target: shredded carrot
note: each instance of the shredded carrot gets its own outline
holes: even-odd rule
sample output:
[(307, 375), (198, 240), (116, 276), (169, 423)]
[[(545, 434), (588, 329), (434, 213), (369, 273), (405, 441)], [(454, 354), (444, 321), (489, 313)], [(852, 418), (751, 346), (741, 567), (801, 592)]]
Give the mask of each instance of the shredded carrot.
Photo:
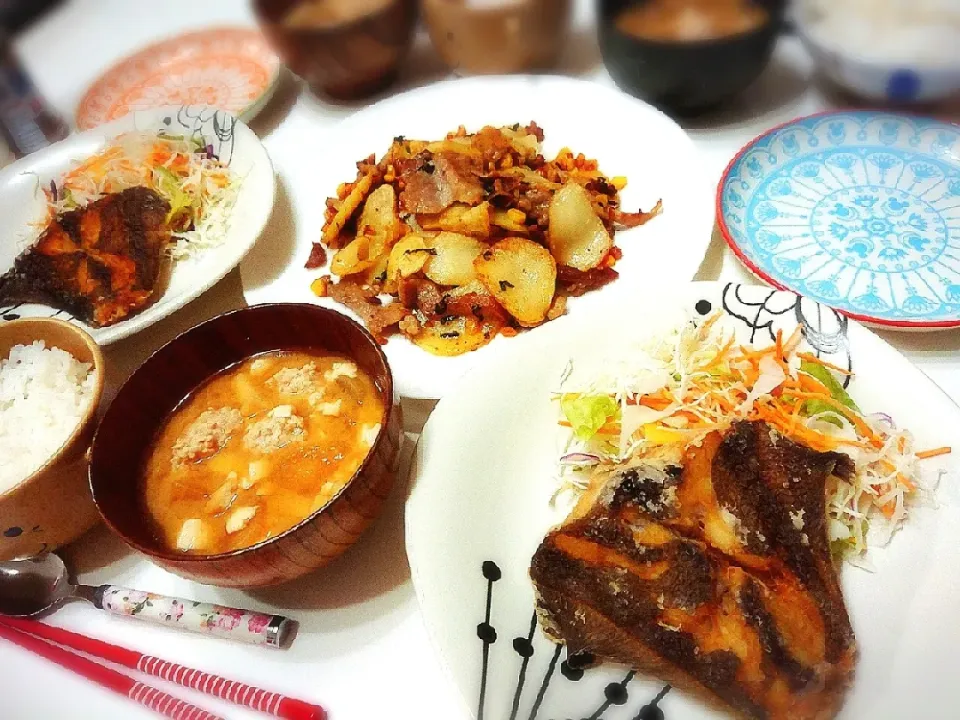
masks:
[(809, 353), (804, 352), (800, 352), (796, 355), (803, 360), (816, 363), (843, 375), (847, 376), (851, 376), (854, 374), (849, 370), (845, 369), (830, 363)]
[[(597, 430), (597, 434), (606, 435), (619, 435), (621, 431), (621, 427), (618, 425), (606, 425)], [(572, 424), (565, 420), (561, 420), (557, 422), (561, 427), (572, 428)]]
[(897, 477), (900, 483), (905, 486), (908, 492), (913, 492), (917, 490), (917, 485), (913, 482), (907, 478), (901, 473), (897, 473)]
[(719, 312), (710, 317), (700, 325), (699, 330), (701, 335), (704, 337), (711, 327), (718, 321), (721, 316)]
[(668, 399), (663, 399), (652, 396), (644, 396), (639, 399), (638, 404), (652, 409), (658, 411), (664, 410), (672, 404), (672, 401)]
[(800, 343), (803, 337), (803, 334), (800, 326), (798, 325), (786, 342), (783, 347), (784, 352), (788, 354), (792, 354)]
[(952, 448), (948, 446), (932, 449), (915, 453), (915, 457), (918, 459), (927, 459), (952, 453)]
[(824, 384), (812, 376), (803, 373), (799, 373), (797, 379), (797, 384), (799, 385), (799, 389), (809, 392), (824, 394), (829, 395), (829, 391)]
[(845, 405), (829, 396), (822, 393), (814, 393), (802, 391), (791, 391), (792, 395), (799, 398), (818, 400), (832, 406), (839, 413), (845, 416), (856, 428), (860, 435), (869, 439), (872, 444), (879, 448), (883, 446), (884, 442), (863, 420), (860, 416)]
[(717, 356), (717, 359), (724, 358), (730, 351), (734, 347), (735, 341), (735, 337), (731, 334), (724, 345), (720, 350)]

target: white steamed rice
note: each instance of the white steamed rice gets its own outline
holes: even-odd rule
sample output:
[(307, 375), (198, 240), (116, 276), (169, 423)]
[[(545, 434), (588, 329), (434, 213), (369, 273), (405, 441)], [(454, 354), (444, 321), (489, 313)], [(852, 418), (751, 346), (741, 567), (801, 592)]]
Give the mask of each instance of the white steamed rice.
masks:
[(808, 29), (821, 43), (836, 49), (842, 49), (864, 61), (886, 64), (892, 63), (908, 66), (955, 68), (960, 64), (960, 0), (802, 0), (798, 7), (800, 15)]
[(58, 348), (46, 348), (42, 340), (32, 344), (13, 346), (7, 359), (0, 359), (0, 465), (0, 495), (13, 488), (37, 470), (58, 451), (77, 427), (93, 398), (96, 375), (91, 365), (80, 362), (69, 353)]

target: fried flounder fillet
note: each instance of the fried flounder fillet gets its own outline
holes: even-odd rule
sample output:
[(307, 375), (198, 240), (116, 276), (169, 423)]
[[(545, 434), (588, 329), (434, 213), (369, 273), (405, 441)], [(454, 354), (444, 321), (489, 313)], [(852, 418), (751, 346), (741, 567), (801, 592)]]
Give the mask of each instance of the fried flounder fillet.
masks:
[(79, 319), (95, 327), (109, 326), (143, 309), (151, 300), (159, 284), (164, 250), (171, 236), (165, 222), (169, 204), (149, 188), (137, 187), (103, 197), (83, 208), (67, 212), (52, 221), (34, 245), (18, 257), (12, 269), (0, 279), (0, 303), (25, 302), (40, 302), (69, 312)]
[(640, 669), (693, 692), (740, 717), (774, 720), (823, 720), (835, 716), (854, 671), (856, 644), (829, 549), (826, 520), (826, 486), (829, 475), (847, 476), (854, 470), (848, 458), (840, 454), (815, 452), (786, 439), (764, 423), (741, 422), (723, 439), (716, 433), (688, 452), (683, 469), (628, 468), (598, 479), (565, 523), (548, 534), (532, 560), (531, 573), (538, 595), (538, 608), (545, 630), (574, 652), (583, 651)]

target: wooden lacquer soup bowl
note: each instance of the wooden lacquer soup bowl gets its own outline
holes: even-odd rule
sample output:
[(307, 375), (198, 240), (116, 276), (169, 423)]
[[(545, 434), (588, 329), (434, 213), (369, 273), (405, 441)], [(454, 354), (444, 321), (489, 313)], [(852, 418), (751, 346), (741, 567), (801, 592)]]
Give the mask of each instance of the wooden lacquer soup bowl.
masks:
[[(131, 546), (164, 568), (195, 581), (223, 587), (249, 588), (276, 584), (294, 579), (326, 564), (355, 542), (377, 516), (396, 479), (401, 431), (400, 407), (395, 400), (392, 376), (383, 352), (367, 331), (341, 313), (311, 305), (279, 304), (249, 307), (221, 315), (182, 334), (151, 356), (125, 383), (104, 416), (93, 442), (90, 481), (94, 501), (106, 524)], [(188, 394), (217, 373), (255, 354), (278, 350), (326, 351), (349, 357), (375, 381), (386, 411), (377, 437), (363, 464), (331, 502), (288, 530), (254, 546), (219, 554), (188, 554), (168, 548), (156, 534), (146, 512), (143, 489), (143, 466), (156, 434), (168, 416)]]

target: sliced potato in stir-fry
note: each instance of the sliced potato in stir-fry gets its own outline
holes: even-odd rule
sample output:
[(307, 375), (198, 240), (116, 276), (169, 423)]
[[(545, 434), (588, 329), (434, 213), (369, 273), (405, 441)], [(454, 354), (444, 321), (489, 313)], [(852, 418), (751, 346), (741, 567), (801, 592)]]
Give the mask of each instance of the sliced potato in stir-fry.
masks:
[(487, 201), (473, 207), (463, 204), (456, 204), (452, 205), (437, 215), (420, 214), (416, 216), (420, 227), (426, 230), (440, 230), (481, 237), (489, 237), (491, 230), (491, 206)]
[(442, 232), (428, 241), (428, 245), (434, 252), (423, 267), (423, 271), (427, 278), (440, 285), (449, 286), (465, 285), (476, 279), (476, 272), (474, 268), (474, 261), (488, 246), (472, 237), (450, 232)]
[(400, 221), (396, 211), (396, 195), (392, 186), (384, 183), (370, 194), (364, 206), (357, 224), (357, 234), (354, 240), (336, 253), (331, 264), (331, 271), (340, 276), (352, 275), (373, 267), (381, 257), (396, 241), (401, 231)]
[(558, 263), (584, 272), (600, 265), (613, 245), (613, 240), (594, 210), (589, 196), (584, 188), (576, 182), (569, 182), (552, 197), (549, 209), (549, 226), (547, 234), (547, 241), (551, 252)]
[(331, 263), (331, 272), (340, 276), (345, 276), (361, 272), (372, 266), (375, 261), (371, 256), (370, 241), (369, 237), (358, 236), (335, 254)]
[(528, 229), (525, 224), (526, 216), (524, 212), (517, 209), (512, 208), (510, 209), (498, 209), (494, 211), (492, 220), (493, 224), (512, 233), (526, 233)]
[(441, 356), (456, 356), (476, 349), (487, 343), (492, 336), (489, 332), (485, 334), (483, 324), (478, 320), (472, 317), (458, 317), (428, 322), (418, 333), (410, 338), (415, 344), (433, 354)]
[(556, 263), (550, 253), (542, 246), (526, 238), (510, 237), (499, 241), (476, 259), (475, 266), (478, 276), (488, 290), (522, 326), (533, 326), (543, 322), (552, 305), (556, 286)]
[(379, 288), (385, 286), (387, 275), (387, 271), (389, 264), (389, 253), (382, 253), (373, 265), (369, 268), (360, 276), (366, 284)]
[(341, 201), (336, 213), (323, 230), (321, 241), (328, 246), (334, 246), (344, 227), (369, 194), (375, 178), (374, 173), (369, 173), (358, 179), (348, 196)]
[(388, 260), (386, 277), (385, 290), (395, 294), (398, 281), (404, 277), (408, 277), (420, 271), (431, 257), (432, 250), (428, 246), (425, 238), (418, 234), (410, 234), (398, 241), (391, 249)]

